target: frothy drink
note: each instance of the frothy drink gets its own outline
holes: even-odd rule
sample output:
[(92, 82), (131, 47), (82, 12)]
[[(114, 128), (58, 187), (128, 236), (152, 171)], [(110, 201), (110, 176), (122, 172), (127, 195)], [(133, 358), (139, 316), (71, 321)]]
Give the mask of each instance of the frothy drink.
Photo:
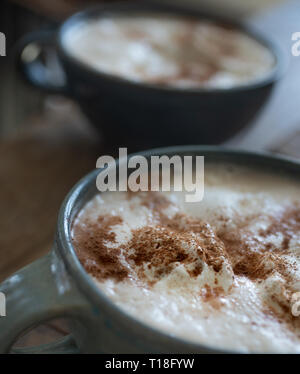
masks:
[(72, 233), (74, 247), (82, 264), (102, 291), (121, 308), (139, 320), (169, 334), (216, 348), (246, 352), (300, 352), (300, 317), (293, 316), (291, 312), (292, 295), (300, 290), (300, 182), (283, 176), (239, 166), (207, 163), (205, 170), (205, 190), (204, 201), (197, 203), (185, 203), (184, 192), (110, 192), (97, 195), (80, 212), (74, 223)]
[(150, 15), (141, 14), (129, 16), (108, 16), (94, 20), (84, 21), (67, 30), (64, 37), (64, 44), (71, 55), (93, 68), (100, 71), (134, 81), (183, 88), (207, 87), (218, 88), (227, 88), (248, 83), (259, 79), (269, 73), (274, 66), (274, 57), (268, 49), (246, 34), (236, 29), (219, 23), (176, 16)]

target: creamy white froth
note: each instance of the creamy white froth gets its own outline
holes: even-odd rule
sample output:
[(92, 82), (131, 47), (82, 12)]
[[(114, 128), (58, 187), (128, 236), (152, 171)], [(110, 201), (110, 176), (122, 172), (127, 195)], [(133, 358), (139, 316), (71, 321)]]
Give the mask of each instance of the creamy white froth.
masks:
[(107, 17), (80, 23), (68, 29), (64, 36), (64, 44), (70, 53), (79, 60), (100, 71), (134, 81), (173, 86), (180, 88), (190, 88), (202, 86), (208, 87), (227, 88), (257, 80), (269, 73), (274, 66), (274, 57), (267, 48), (246, 34), (236, 29), (231, 29), (206, 20), (195, 20), (178, 17), (155, 15), (141, 15), (137, 16), (115, 17)]
[[(120, 217), (108, 230), (114, 237), (105, 236), (105, 244), (108, 249), (120, 248), (119, 259), (123, 267), (128, 270), (128, 275), (120, 280), (108, 277), (102, 279), (93, 274), (95, 281), (101, 290), (121, 308), (138, 319), (168, 334), (213, 347), (241, 352), (300, 352), (300, 318), (291, 316), (291, 295), (300, 290), (300, 182), (281, 175), (223, 164), (205, 166), (205, 192), (203, 201), (196, 203), (186, 203), (184, 192), (160, 192), (164, 202), (159, 213), (165, 218), (157, 223), (157, 211), (152, 203), (147, 204), (147, 192), (130, 195), (124, 192), (115, 192), (99, 194), (86, 205), (75, 221), (73, 232), (75, 249), (80, 251), (80, 234), (88, 232), (87, 238), (92, 238), (90, 228), (93, 223), (101, 222), (98, 217)], [(140, 264), (131, 260), (126, 251), (130, 250), (133, 255), (137, 249), (132, 245), (128, 246), (136, 231), (145, 229), (152, 232), (172, 232), (172, 247), (177, 239), (176, 248), (182, 248), (185, 254), (201, 265), (201, 271), (195, 275), (190, 274), (191, 264), (180, 260), (174, 262), (167, 273), (158, 272), (160, 264), (156, 262), (153, 267), (148, 267), (149, 260)], [(241, 240), (240, 247), (247, 243), (253, 252), (258, 252), (260, 257), (256, 270), (251, 267), (244, 269), (236, 252), (235, 234)], [(196, 258), (198, 243), (211, 253), (210, 242), (218, 246), (222, 267), (218, 269), (204, 257)], [(185, 217), (177, 222), (186, 224), (187, 230), (179, 231), (169, 223), (177, 217)], [(87, 269), (92, 265), (87, 258), (78, 256)], [(195, 223), (200, 219), (205, 225), (202, 232)], [(189, 231), (191, 227), (195, 227), (196, 235)], [(251, 253), (250, 260), (256, 257)], [(193, 225), (188, 227), (189, 219)]]

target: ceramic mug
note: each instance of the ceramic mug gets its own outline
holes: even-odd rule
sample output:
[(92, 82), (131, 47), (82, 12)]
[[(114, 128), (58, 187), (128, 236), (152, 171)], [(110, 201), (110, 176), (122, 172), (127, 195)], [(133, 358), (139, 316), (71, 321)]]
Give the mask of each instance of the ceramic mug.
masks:
[[(77, 102), (88, 119), (104, 134), (106, 144), (111, 143), (116, 147), (125, 146), (134, 151), (160, 146), (201, 143), (202, 144), (218, 144), (232, 136), (248, 124), (265, 104), (274, 86), (286, 68), (285, 56), (271, 38), (262, 35), (246, 25), (218, 15), (176, 5), (146, 2), (125, 2), (104, 4), (80, 12), (70, 17), (56, 29), (51, 31), (39, 31), (24, 37), (19, 46), (18, 61), (19, 69), (29, 83), (47, 92), (58, 93), (71, 98)], [(269, 49), (275, 60), (274, 69), (257, 81), (227, 89), (209, 88), (202, 87), (181, 89), (135, 82), (108, 74), (92, 68), (73, 57), (68, 51), (64, 42), (65, 33), (73, 27), (81, 22), (114, 15), (122, 16), (138, 14), (153, 14), (154, 11), (160, 14), (186, 16), (198, 20), (210, 20), (234, 27), (250, 36)], [(55, 75), (52, 68), (44, 64), (48, 53), (52, 57), (57, 56), (58, 65), (62, 67), (61, 74)], [(38, 54), (26, 53), (32, 49), (40, 51)]]
[[(101, 170), (94, 170), (78, 182), (67, 196), (62, 205), (59, 214), (56, 235), (52, 251), (47, 255), (22, 269), (1, 284), (0, 290), (6, 297), (6, 317), (0, 317), (0, 353), (8, 352), (16, 339), (24, 332), (38, 324), (54, 318), (64, 317), (69, 319), (71, 335), (54, 343), (32, 348), (14, 349), (18, 353), (73, 353), (77, 352), (88, 353), (204, 353), (221, 352), (213, 347), (194, 343), (178, 338), (162, 332), (137, 320), (119, 308), (102, 293), (80, 263), (72, 246), (71, 235), (72, 222), (80, 210), (98, 191), (96, 187), (96, 178)], [(140, 153), (149, 159), (152, 155), (178, 155), (182, 157), (186, 155), (204, 155), (206, 160), (237, 163), (244, 165), (252, 165), (258, 168), (281, 170), (288, 174), (300, 175), (300, 163), (295, 161), (275, 156), (223, 149), (219, 147), (199, 146), (185, 146), (152, 150)]]

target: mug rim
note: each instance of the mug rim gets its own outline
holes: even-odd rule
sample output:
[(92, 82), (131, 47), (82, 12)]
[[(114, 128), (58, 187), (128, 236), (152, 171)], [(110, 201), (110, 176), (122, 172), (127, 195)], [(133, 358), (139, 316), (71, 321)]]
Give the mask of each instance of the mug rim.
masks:
[[(280, 45), (272, 38), (262, 34), (258, 30), (246, 23), (236, 21), (226, 16), (200, 9), (195, 9), (174, 4), (164, 4), (147, 2), (140, 3), (132, 2), (120, 3), (104, 4), (93, 6), (75, 13), (66, 19), (60, 26), (57, 33), (56, 39), (58, 50), (64, 60), (71, 61), (73, 65), (87, 74), (92, 74), (94, 78), (104, 80), (111, 84), (117, 84), (131, 88), (146, 90), (150, 92), (161, 92), (178, 95), (187, 94), (195, 95), (203, 94), (207, 95), (218, 94), (229, 94), (237, 92), (242, 92), (257, 89), (274, 83), (280, 79), (286, 71), (287, 65), (287, 59)], [(91, 66), (72, 55), (68, 50), (63, 41), (65, 32), (76, 23), (88, 19), (96, 18), (102, 15), (121, 14), (126, 14), (131, 12), (137, 13), (141, 12), (176, 15), (189, 16), (198, 19), (205, 18), (230, 25), (249, 36), (260, 44), (266, 47), (273, 56), (275, 60), (275, 65), (268, 73), (259, 78), (244, 84), (240, 84), (229, 88), (207, 87), (194, 87), (178, 88), (166, 85), (152, 84), (141, 81), (137, 82), (131, 80), (124, 77), (104, 72)]]
[[(216, 348), (211, 345), (203, 343), (197, 343), (182, 337), (175, 336), (168, 332), (159, 330), (159, 328), (139, 320), (129, 313), (116, 305), (104, 292), (99, 289), (91, 277), (81, 264), (77, 256), (71, 240), (71, 227), (74, 220), (71, 219), (71, 213), (76, 201), (82, 199), (81, 195), (88, 191), (92, 183), (96, 181), (96, 177), (101, 171), (101, 169), (95, 169), (80, 179), (70, 191), (63, 202), (60, 209), (58, 218), (56, 240), (56, 248), (61, 256), (67, 269), (74, 280), (77, 286), (86, 297), (100, 308), (104, 303), (114, 314), (132, 324), (137, 325), (145, 336), (151, 336), (173, 346), (184, 347), (184, 351), (189, 351), (193, 353), (204, 351), (207, 353), (243, 353), (238, 351)], [(292, 158), (280, 155), (275, 155), (268, 152), (255, 152), (229, 148), (220, 146), (212, 146), (190, 145), (188, 146), (178, 146), (158, 148), (143, 151), (128, 155), (128, 158), (137, 155), (142, 155), (147, 158), (153, 155), (167, 155), (171, 156), (177, 154), (181, 156), (188, 154), (210, 156), (216, 156), (219, 158), (229, 158), (230, 162), (246, 164), (248, 160), (251, 165), (267, 169), (273, 166), (280, 166), (283, 171), (291, 173), (293, 171), (300, 172), (300, 161)], [(251, 352), (254, 353), (264, 353), (262, 352)]]

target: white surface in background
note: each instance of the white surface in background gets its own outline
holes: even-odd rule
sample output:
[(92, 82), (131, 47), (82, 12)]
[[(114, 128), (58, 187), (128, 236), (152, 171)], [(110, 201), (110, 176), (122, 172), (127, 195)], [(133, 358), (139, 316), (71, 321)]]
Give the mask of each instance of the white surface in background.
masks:
[[(288, 58), (288, 68), (286, 73), (282, 80), (277, 84), (272, 97), (263, 110), (259, 115), (251, 128), (244, 131), (226, 143), (226, 145), (253, 150), (273, 149), (275, 144), (282, 142), (285, 137), (289, 139), (294, 131), (300, 130), (300, 57), (296, 57), (292, 56), (291, 51), (292, 42), (291, 37), (293, 32), (300, 31), (300, 1), (293, 1), (255, 16), (249, 20), (250, 25), (256, 27), (261, 33), (272, 37), (282, 48)], [(300, 155), (300, 137), (299, 139), (299, 157)]]

